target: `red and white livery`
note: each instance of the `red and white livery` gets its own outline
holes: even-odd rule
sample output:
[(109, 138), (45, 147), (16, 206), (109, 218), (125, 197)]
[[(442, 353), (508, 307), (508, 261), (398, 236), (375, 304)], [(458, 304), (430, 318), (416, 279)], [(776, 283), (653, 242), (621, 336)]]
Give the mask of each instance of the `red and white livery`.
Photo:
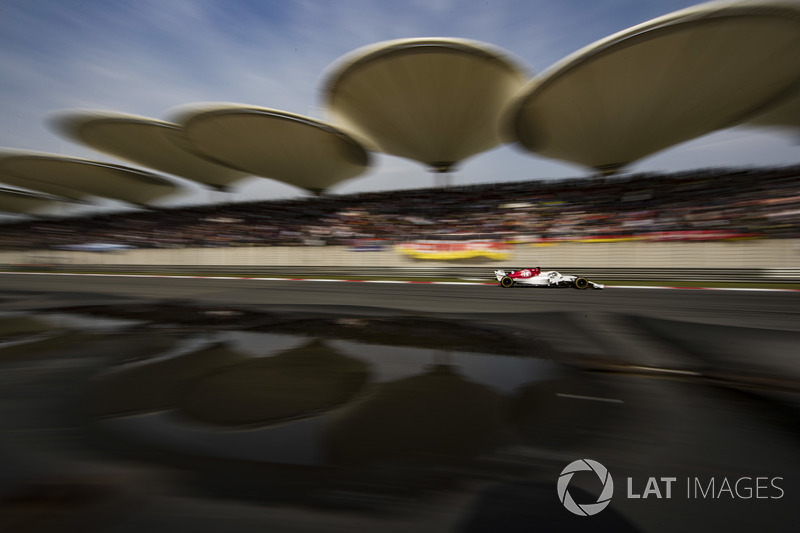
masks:
[(502, 287), (509, 288), (515, 286), (552, 287), (572, 287), (578, 289), (585, 289), (590, 287), (594, 289), (603, 289), (604, 285), (592, 282), (581, 276), (568, 275), (564, 275), (556, 271), (543, 271), (538, 267), (533, 267), (529, 268), (524, 268), (507, 270), (495, 270), (494, 272), (497, 279)]

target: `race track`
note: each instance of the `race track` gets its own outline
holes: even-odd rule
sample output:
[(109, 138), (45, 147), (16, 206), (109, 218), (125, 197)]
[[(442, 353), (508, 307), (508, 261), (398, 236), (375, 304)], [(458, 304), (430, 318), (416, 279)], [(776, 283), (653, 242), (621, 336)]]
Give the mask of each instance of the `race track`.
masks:
[[(722, 531), (784, 531), (796, 517), (795, 502), (800, 490), (800, 292), (780, 292), (609, 288), (605, 290), (502, 288), (495, 285), (448, 285), (237, 279), (1, 274), (0, 283), (0, 477), (0, 505), (24, 513), (15, 495), (48, 495), (47, 483), (105, 487), (111, 497), (86, 496), (88, 517), (109, 519), (111, 533), (138, 531), (350, 531), (359, 528), (389, 532), (498, 531), (497, 524), (515, 524), (516, 531), (577, 529), (627, 531), (706, 531), (709, 522)], [(610, 509), (591, 519), (570, 515), (556, 499), (556, 483), (564, 466), (583, 457), (602, 462), (618, 483)], [(754, 479), (760, 476), (780, 486), (764, 499), (693, 497), (691, 480)], [(674, 500), (626, 498), (626, 476), (640, 494), (650, 476), (680, 478)], [(337, 391), (326, 387), (345, 382), (360, 390), (346, 401), (295, 413), (294, 408)], [(225, 427), (209, 425), (204, 415), (222, 424), (228, 417), (261, 423), (255, 426)], [(64, 514), (41, 515), (47, 531), (62, 530)], [(591, 500), (598, 488), (587, 482), (569, 490)], [(182, 401), (197, 418), (181, 419)], [(356, 372), (362, 381), (346, 382), (349, 372)], [(277, 408), (289, 418), (270, 419)], [(395, 455), (401, 449), (422, 455)]]
[(715, 291), (664, 289), (609, 288), (603, 291), (591, 290), (519, 288), (503, 289), (495, 285), (376, 284), (368, 283), (312, 281), (273, 281), (253, 279), (206, 279), (105, 276), (33, 275), (2, 273), (0, 277), (0, 291), (25, 294), (39, 298), (37, 305), (50, 301), (57, 305), (65, 305), (72, 299), (119, 297), (146, 300), (175, 299), (226, 305), (262, 306), (285, 305), (377, 307), (427, 313), (522, 313), (561, 312), (596, 313), (633, 313), (661, 318), (699, 320), (742, 326), (800, 330), (800, 292), (771, 292), (724, 290)]
[(762, 378), (800, 380), (800, 336), (800, 292), (610, 288), (602, 290), (519, 288), (504, 289), (496, 285), (446, 285), (240, 279), (2, 274), (0, 278), (0, 310), (19, 310), (130, 302), (171, 303), (251, 309), (282, 312), (287, 310), (318, 311), (356, 316), (386, 313), (398, 316), (436, 316), (521, 328), (545, 343), (557, 358), (568, 355), (572, 363), (608, 367), (643, 367), (730, 376), (746, 381)]

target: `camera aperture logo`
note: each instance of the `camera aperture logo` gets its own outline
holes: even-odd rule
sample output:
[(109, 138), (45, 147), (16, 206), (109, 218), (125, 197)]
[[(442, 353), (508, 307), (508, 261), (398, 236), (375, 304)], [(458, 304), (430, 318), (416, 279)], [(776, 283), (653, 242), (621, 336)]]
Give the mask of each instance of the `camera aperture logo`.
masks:
[[(613, 495), (614, 487), (613, 480), (609, 472), (603, 465), (596, 461), (589, 459), (580, 459), (571, 463), (564, 468), (559, 477), (557, 485), (557, 490), (560, 501), (568, 511), (580, 516), (591, 516), (600, 512), (608, 506)], [(575, 502), (568, 490), (568, 486), (574, 474), (580, 471), (592, 471), (597, 475), (603, 486), (602, 491), (596, 503), (580, 504)]]
[[(646, 483), (644, 476), (626, 478), (627, 490), (623, 497), (628, 504), (647, 499), (669, 500), (675, 498), (691, 501), (714, 500), (782, 500), (786, 493), (782, 485), (784, 478), (780, 476), (751, 475), (734, 478), (730, 477), (664, 476), (646, 476)], [(614, 491), (614, 482), (606, 467), (597, 461), (589, 459), (579, 459), (566, 466), (558, 478), (557, 491), (560, 502), (570, 512), (579, 516), (590, 516), (598, 514), (610, 504)], [(577, 503), (568, 489), (574, 475), (579, 472), (593, 472), (602, 484), (602, 490), (596, 502)], [(586, 498), (586, 491), (581, 491), (582, 498)]]

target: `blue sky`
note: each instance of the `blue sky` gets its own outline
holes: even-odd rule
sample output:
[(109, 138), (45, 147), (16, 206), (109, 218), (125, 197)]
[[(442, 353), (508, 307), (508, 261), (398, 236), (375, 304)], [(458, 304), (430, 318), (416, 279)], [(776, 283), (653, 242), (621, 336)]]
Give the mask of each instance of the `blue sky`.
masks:
[[(538, 73), (566, 55), (605, 36), (638, 23), (697, 3), (690, 0), (508, 0), (504, 1), (440, 0), (295, 0), (0, 0), (0, 147), (29, 149), (110, 161), (114, 159), (59, 137), (46, 123), (58, 111), (79, 108), (105, 109), (166, 119), (174, 107), (195, 102), (222, 101), (259, 105), (322, 118), (320, 89), (326, 69), (340, 57), (361, 46), (388, 39), (429, 36), (450, 36), (480, 40), (505, 49), (532, 73)], [(657, 154), (634, 165), (631, 170), (670, 170), (733, 165), (787, 164), (800, 161), (800, 147), (786, 134), (738, 128), (716, 133)], [(537, 157), (506, 146), (467, 160), (453, 177), (455, 184), (581, 176), (588, 173), (580, 167)], [(334, 193), (430, 186), (433, 178), (420, 164), (389, 156), (378, 156), (369, 172), (334, 189)], [(301, 196), (302, 191), (270, 180), (253, 178), (239, 186), (233, 200)], [(192, 194), (171, 203), (202, 203), (217, 198), (191, 185)]]

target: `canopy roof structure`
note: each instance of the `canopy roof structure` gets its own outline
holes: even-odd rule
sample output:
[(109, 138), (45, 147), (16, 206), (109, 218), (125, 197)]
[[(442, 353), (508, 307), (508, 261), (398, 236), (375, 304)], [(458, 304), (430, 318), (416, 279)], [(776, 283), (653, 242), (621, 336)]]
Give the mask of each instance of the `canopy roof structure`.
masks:
[(233, 183), (246, 177), (248, 174), (204, 159), (191, 151), (186, 145), (180, 126), (173, 123), (135, 115), (97, 111), (70, 112), (53, 121), (57, 129), (66, 136), (102, 152), (136, 164), (191, 180), (216, 189), (225, 189)]
[[(533, 79), (507, 52), (478, 41), (439, 37), (404, 39), (380, 42), (357, 50), (335, 62), (325, 75), (322, 90), (326, 122), (267, 107), (224, 103), (198, 104), (175, 112), (172, 122), (115, 112), (81, 111), (67, 113), (53, 123), (60, 134), (95, 149), (133, 163), (222, 190), (250, 175), (268, 178), (318, 193), (364, 173), (370, 163), (370, 150), (418, 161), (435, 172), (448, 172), (468, 158), (506, 142), (515, 143), (535, 154), (577, 164), (609, 174), (654, 153), (718, 130), (740, 124), (799, 127), (800, 118), (800, 2), (782, 0), (735, 0), (702, 4), (653, 19), (610, 36), (573, 53)], [(73, 199), (98, 196), (142, 204), (177, 191), (176, 185), (149, 172), (107, 163), (52, 155), (0, 154), (0, 183)]]
[(65, 186), (52, 183), (5, 173), (0, 173), (0, 184), (8, 185), (36, 191), (75, 201), (81, 201), (92, 195), (85, 192)]
[(179, 187), (167, 180), (149, 172), (113, 164), (90, 160), (43, 153), (19, 151), (7, 151), (0, 154), (0, 178), (8, 176), (21, 183), (26, 183), (25, 187), (35, 190), (53, 190), (53, 186), (67, 190), (71, 198), (82, 199), (89, 196), (95, 196), (118, 200), (137, 205), (146, 205), (154, 200), (179, 192)]
[(29, 214), (54, 205), (56, 204), (56, 199), (27, 192), (4, 188), (0, 188), (0, 212), (23, 214)]
[(603, 39), (569, 56), (526, 85), (510, 109), (505, 122), (506, 134), (525, 148), (543, 156), (564, 160), (612, 173), (636, 160), (690, 139), (743, 122), (797, 89), (800, 82), (800, 5), (777, 2), (713, 3), (689, 8), (658, 18)]
[(529, 76), (505, 54), (486, 44), (462, 39), (440, 38), (416, 38), (382, 42), (360, 49), (340, 60), (328, 76), (324, 87), (327, 110), (332, 122), (362, 139), (370, 148), (421, 162), (436, 171), (446, 172), (466, 158), (497, 146), (501, 141), (498, 132), (499, 118), (508, 101), (522, 86)]
[(758, 115), (747, 122), (747, 124), (758, 126), (774, 126), (792, 129), (800, 141), (800, 89), (795, 94), (770, 108), (762, 114)]
[(274, 109), (234, 104), (207, 104), (191, 111), (187, 110), (179, 114), (178, 121), (183, 127), (185, 138), (191, 148), (209, 159), (254, 175), (270, 178), (317, 193), (364, 172), (369, 164), (369, 153), (352, 136), (326, 123), (302, 116)]

